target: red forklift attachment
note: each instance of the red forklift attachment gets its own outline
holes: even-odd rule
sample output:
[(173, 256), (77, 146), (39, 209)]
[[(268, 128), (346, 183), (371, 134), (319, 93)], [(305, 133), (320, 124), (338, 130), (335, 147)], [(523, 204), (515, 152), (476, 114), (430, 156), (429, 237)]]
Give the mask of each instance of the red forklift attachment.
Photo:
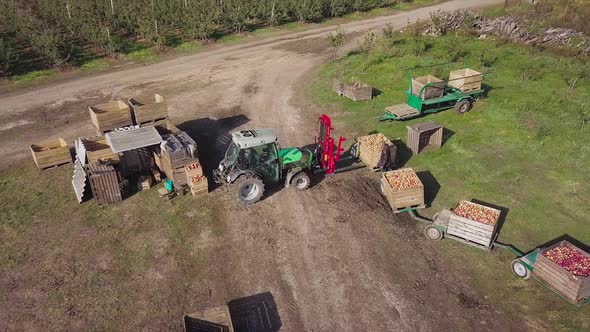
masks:
[(333, 174), (336, 170), (336, 164), (339, 160), (343, 151), (342, 145), (346, 140), (344, 137), (339, 137), (337, 147), (335, 144), (335, 140), (331, 137), (331, 133), (334, 128), (331, 125), (331, 118), (324, 114), (319, 118), (316, 136), (316, 146), (317, 144), (316, 156), (320, 162), (321, 167), (325, 172), (327, 174)]

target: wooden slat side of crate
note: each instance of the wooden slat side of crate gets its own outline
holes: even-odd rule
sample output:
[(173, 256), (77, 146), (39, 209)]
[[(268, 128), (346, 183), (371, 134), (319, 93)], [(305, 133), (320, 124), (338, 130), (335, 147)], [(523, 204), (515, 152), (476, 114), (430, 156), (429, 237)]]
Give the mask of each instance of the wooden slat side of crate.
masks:
[(137, 124), (142, 124), (153, 121), (160, 120), (168, 118), (168, 106), (166, 100), (160, 95), (156, 94), (151, 97), (140, 97), (128, 100), (132, 110)]
[(112, 166), (92, 164), (88, 166), (88, 178), (89, 178), (93, 195), (99, 206), (113, 204), (122, 201), (122, 195), (118, 180), (119, 178), (116, 170)]
[(41, 170), (51, 167), (71, 163), (72, 161), (70, 149), (66, 141), (62, 138), (57, 138), (57, 139), (36, 145), (34, 144), (29, 146), (34, 161), (38, 168)]
[(108, 103), (90, 106), (89, 107), (89, 111), (92, 123), (98, 133), (102, 134), (115, 129), (132, 125), (132, 121), (130, 109), (128, 105), (120, 100)]
[[(441, 97), (443, 95), (445, 84), (445, 82), (440, 79), (436, 77), (431, 75), (426, 76), (418, 77), (412, 79), (412, 93), (416, 96), (420, 97), (424, 100)], [(425, 88), (424, 88), (429, 83), (432, 83)], [(423, 87), (425, 91), (422, 91)]]
[(462, 91), (467, 92), (481, 89), (483, 78), (482, 73), (476, 71), (468, 68), (464, 69), (456, 70), (450, 72), (448, 84)]
[(424, 187), (421, 183), (419, 187), (404, 189), (395, 189), (390, 186), (384, 175), (381, 179), (385, 195), (392, 209), (399, 209), (412, 207), (417, 206), (424, 206)]
[(582, 277), (574, 275), (543, 255), (548, 251), (558, 246), (566, 244), (574, 248), (588, 258), (590, 255), (577, 247), (566, 241), (562, 241), (542, 250), (537, 256), (533, 272), (533, 277), (543, 282), (548, 286), (560, 294), (569, 301), (574, 304), (585, 298), (590, 298), (590, 277)]
[(344, 85), (341, 81), (337, 79), (333, 79), (332, 90), (340, 96), (342, 96), (343, 95)]
[[(447, 233), (488, 247), (491, 244), (495, 237), (498, 224), (497, 219), (493, 226), (476, 221), (451, 213), (447, 230)], [(496, 210), (499, 217), (500, 211)]]

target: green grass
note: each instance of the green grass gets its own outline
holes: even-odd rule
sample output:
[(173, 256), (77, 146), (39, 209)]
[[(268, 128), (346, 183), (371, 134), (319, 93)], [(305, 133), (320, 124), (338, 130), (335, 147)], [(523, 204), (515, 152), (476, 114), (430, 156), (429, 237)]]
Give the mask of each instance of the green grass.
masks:
[(98, 58), (100, 59), (95, 59), (85, 63), (80, 68), (84, 71), (103, 71), (109, 69), (111, 66), (111, 62), (104, 58)]
[(156, 61), (160, 58), (158, 54), (156, 54), (154, 50), (146, 48), (138, 50), (134, 51), (133, 51), (127, 54), (127, 59), (132, 62), (143, 63), (155, 62)]
[(181, 53), (192, 53), (201, 50), (203, 47), (203, 45), (196, 42), (187, 41), (183, 42), (174, 48), (175, 51)]
[(55, 76), (57, 73), (57, 71), (53, 69), (45, 69), (43, 70), (38, 70), (26, 73), (27, 74), (18, 75), (13, 77), (13, 80), (15, 83), (22, 84), (32, 83), (33, 81), (37, 81), (49, 78)]
[[(494, 40), (481, 41), (468, 36), (454, 35), (436, 39), (402, 36), (379, 40), (377, 47), (368, 53), (354, 54), (325, 66), (309, 90), (317, 103), (332, 105), (345, 111), (337, 120), (336, 127), (352, 136), (360, 136), (377, 130), (392, 138), (406, 138), (406, 125), (430, 121), (435, 121), (454, 133), (440, 150), (412, 157), (407, 164), (419, 171), (430, 171), (441, 186), (430, 212), (452, 207), (461, 199), (478, 199), (509, 208), (508, 216), (499, 236), (499, 241), (513, 244), (526, 252), (565, 233), (590, 245), (590, 228), (587, 223), (590, 212), (590, 138), (590, 85), (586, 63), (582, 60), (556, 57)], [(457, 260), (457, 264), (471, 267), (473, 283), (494, 303), (509, 310), (519, 310), (528, 318), (547, 322), (556, 328), (573, 330), (590, 328), (590, 305), (578, 311), (533, 281), (523, 282), (515, 279), (510, 272), (510, 255), (503, 253), (488, 254), (451, 241), (442, 241), (439, 247)], [(484, 81), (489, 87), (488, 97), (476, 103), (474, 109), (464, 116), (458, 116), (451, 110), (400, 123), (379, 123), (374, 118), (384, 113), (384, 107), (406, 102), (404, 91), (408, 86), (405, 68), (448, 61), (463, 57), (473, 69), (489, 72)], [(341, 98), (331, 92), (331, 80), (336, 75), (348, 80), (356, 78), (373, 86), (382, 92), (371, 101), (355, 103)], [(568, 87), (576, 75), (580, 77), (574, 90), (568, 93)], [(418, 71), (415, 75), (424, 75), (429, 71)], [(445, 71), (436, 74), (446, 78)]]

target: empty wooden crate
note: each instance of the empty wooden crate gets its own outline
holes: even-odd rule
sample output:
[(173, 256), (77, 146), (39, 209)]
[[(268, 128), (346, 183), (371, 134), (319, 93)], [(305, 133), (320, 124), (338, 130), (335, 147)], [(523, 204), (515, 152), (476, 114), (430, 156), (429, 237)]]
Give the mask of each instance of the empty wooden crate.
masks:
[(47, 141), (43, 143), (30, 145), (29, 147), (36, 165), (41, 170), (51, 167), (71, 163), (72, 160), (69, 146), (63, 138), (55, 138), (57, 139)]
[(495, 239), (498, 223), (500, 216), (500, 211), (496, 209), (472, 202), (465, 201), (461, 201), (453, 211), (450, 216), (447, 231), (449, 235), (455, 236), (460, 238), (485, 247), (489, 247)]
[(587, 298), (590, 298), (590, 276), (581, 275), (577, 275), (569, 271), (555, 262), (550, 258), (552, 251), (564, 248), (574, 252), (582, 257), (582, 259), (590, 259), (590, 254), (584, 251), (578, 247), (565, 240), (543, 249), (537, 255), (533, 271), (533, 277), (539, 280), (562, 296), (572, 304), (576, 304)]
[(108, 162), (119, 162), (120, 158), (119, 154), (113, 152), (111, 148), (108, 144), (104, 136), (96, 136), (98, 137), (83, 138), (82, 143), (85, 147), (88, 163), (95, 163), (99, 161)]
[(386, 136), (380, 133), (364, 136), (358, 138), (359, 158), (370, 168), (376, 167), (379, 160), (381, 156), (380, 144), (384, 141), (387, 145), (391, 145), (392, 143)]
[(412, 91), (413, 95), (417, 96), (424, 100), (441, 97), (443, 95), (445, 84), (445, 82), (440, 79), (436, 77), (431, 75), (426, 76), (418, 77), (412, 79)]
[(372, 99), (373, 95), (373, 88), (366, 84), (358, 81), (351, 83), (343, 83), (337, 79), (333, 79), (333, 91), (337, 93), (340, 96), (344, 96), (354, 101), (361, 101), (368, 100)]
[(112, 130), (132, 125), (132, 120), (129, 106), (125, 102), (118, 100), (92, 106), (89, 106), (89, 110), (92, 123), (99, 135), (101, 135)]
[(158, 94), (151, 96), (145, 96), (134, 98), (129, 100), (129, 104), (133, 112), (136, 125), (148, 124), (156, 124), (165, 123), (168, 116), (168, 106), (164, 98)]
[(440, 148), (442, 145), (443, 127), (433, 122), (427, 122), (425, 123), (418, 124), (411, 126), (407, 126), (408, 136), (408, 147), (416, 154)]
[(468, 68), (464, 69), (456, 70), (450, 72), (448, 84), (464, 92), (468, 92), (482, 89), (481, 88), (483, 76), (482, 73), (476, 71)]
[(394, 211), (412, 207), (419, 207), (424, 206), (424, 186), (413, 169), (411, 168), (405, 168), (399, 170), (384, 172), (381, 181), (381, 185), (383, 192), (391, 207)]

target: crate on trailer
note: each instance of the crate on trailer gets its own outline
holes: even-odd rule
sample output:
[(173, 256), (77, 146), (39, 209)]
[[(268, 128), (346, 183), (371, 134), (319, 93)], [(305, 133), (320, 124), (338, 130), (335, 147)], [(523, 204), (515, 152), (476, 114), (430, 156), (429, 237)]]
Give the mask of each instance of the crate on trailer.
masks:
[[(445, 82), (438, 78), (432, 75), (425, 76), (417, 77), (412, 79), (412, 93), (417, 96), (424, 100), (441, 97), (443, 95), (445, 84)], [(428, 84), (427, 88), (425, 86)], [(422, 91), (423, 87), (425, 89)]]
[(451, 86), (464, 92), (469, 92), (479, 90), (481, 89), (483, 78), (483, 74), (477, 71), (473, 70), (469, 68), (462, 69), (456, 70), (450, 72), (448, 84)]
[(165, 124), (168, 117), (168, 105), (164, 98), (158, 94), (151, 96), (142, 96), (130, 99), (129, 100), (129, 104), (133, 113), (136, 125), (152, 124), (154, 125), (162, 123)]
[(359, 149), (359, 158), (370, 168), (376, 167), (379, 160), (381, 156), (380, 144), (383, 142), (389, 145), (393, 144), (386, 136), (380, 133), (359, 137), (357, 140)]
[(101, 206), (116, 203), (122, 201), (122, 191), (120, 183), (120, 176), (114, 167), (110, 165), (101, 163), (95, 163), (87, 165), (87, 172), (93, 195), (96, 200), (98, 205)]
[(541, 250), (537, 256), (533, 271), (533, 277), (539, 280), (565, 298), (565, 299), (573, 304), (576, 304), (585, 299), (590, 297), (590, 276), (580, 276), (576, 275), (562, 267), (546, 256), (551, 251), (559, 247), (569, 246), (578, 254), (590, 260), (590, 254), (566, 240), (561, 241)]
[(395, 211), (408, 208), (417, 207), (424, 207), (424, 186), (418, 177), (415, 171), (411, 168), (402, 169), (386, 172), (384, 172), (381, 181), (381, 187), (386, 198), (392, 209)]
[(408, 137), (408, 147), (416, 154), (440, 148), (442, 146), (443, 130), (442, 126), (433, 122), (426, 122), (406, 127), (408, 132), (407, 139)]
[(58, 138), (45, 141), (45, 142), (37, 144), (33, 144), (29, 146), (31, 152), (35, 163), (40, 170), (55, 166), (58, 166), (71, 163), (72, 159), (69, 146), (63, 138), (58, 137)]
[(119, 162), (120, 158), (119, 153), (114, 153), (103, 135), (95, 137), (85, 138), (81, 139), (86, 151), (87, 161), (89, 163), (94, 163), (99, 161), (115, 163)]
[(447, 234), (466, 240), (485, 247), (489, 247), (495, 239), (501, 211), (496, 209), (472, 202), (464, 201), (460, 201), (453, 211), (449, 219)]
[(101, 135), (112, 130), (132, 125), (132, 119), (129, 106), (125, 102), (118, 100), (96, 105), (89, 106), (89, 111), (92, 123), (99, 135)]

